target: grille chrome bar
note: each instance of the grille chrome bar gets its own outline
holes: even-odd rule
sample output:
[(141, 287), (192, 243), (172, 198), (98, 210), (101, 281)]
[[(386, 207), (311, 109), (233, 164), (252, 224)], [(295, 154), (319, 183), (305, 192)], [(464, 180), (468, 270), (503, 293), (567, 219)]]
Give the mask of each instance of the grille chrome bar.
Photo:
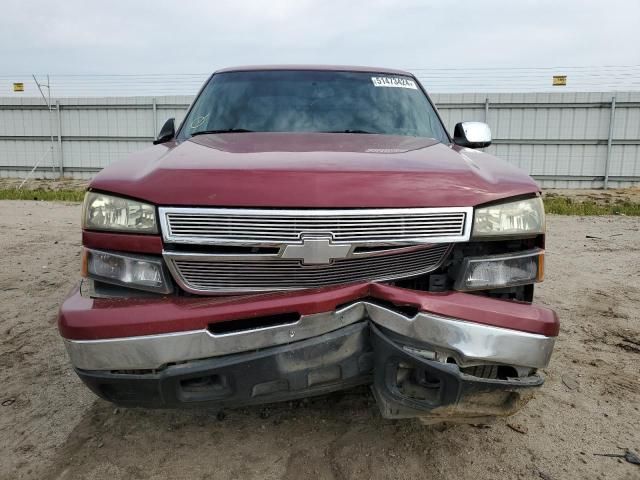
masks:
[(331, 236), (333, 243), (368, 244), (412, 244), (464, 242), (469, 240), (472, 217), (472, 207), (381, 209), (306, 210), (208, 208), (194, 208), (160, 207), (160, 220), (164, 241), (168, 243), (211, 245), (250, 245), (277, 246), (287, 243), (300, 242), (303, 234), (325, 234)]
[(399, 253), (361, 257), (352, 257), (336, 260), (332, 264), (320, 265), (303, 265), (298, 261), (278, 258), (266, 260), (240, 260), (235, 256), (225, 260), (223, 256), (165, 251), (164, 256), (173, 275), (182, 288), (192, 293), (207, 294), (215, 294), (289, 290), (312, 288), (363, 281), (383, 281), (401, 278), (409, 278), (433, 271), (444, 261), (451, 247), (448, 243), (403, 250)]

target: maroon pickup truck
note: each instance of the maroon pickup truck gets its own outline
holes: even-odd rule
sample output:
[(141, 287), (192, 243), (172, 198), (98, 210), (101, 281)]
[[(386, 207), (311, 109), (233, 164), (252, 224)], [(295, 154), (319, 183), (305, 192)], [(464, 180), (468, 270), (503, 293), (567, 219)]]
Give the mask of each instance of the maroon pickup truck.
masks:
[(76, 373), (99, 396), (122, 406), (222, 408), (295, 399), (369, 383), (385, 418), (421, 417), (427, 421), (474, 421), (515, 412), (544, 381), (538, 372), (548, 364), (560, 325), (554, 311), (532, 304), (534, 284), (542, 280), (544, 269), (545, 217), (539, 187), (527, 174), (477, 149), (489, 146), (492, 137), (485, 123), (458, 123), (451, 138), (424, 88), (410, 73), (382, 68), (273, 66), (219, 70), (206, 82), (178, 128), (168, 119), (153, 146), (104, 169), (93, 179), (86, 194), (82, 217), (82, 281), (61, 306), (58, 326)]

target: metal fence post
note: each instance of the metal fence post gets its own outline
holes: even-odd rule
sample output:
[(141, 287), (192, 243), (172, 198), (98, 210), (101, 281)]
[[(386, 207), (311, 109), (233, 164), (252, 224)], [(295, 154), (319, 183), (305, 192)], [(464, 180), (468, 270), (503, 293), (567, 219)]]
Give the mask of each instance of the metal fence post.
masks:
[(485, 123), (489, 124), (488, 123), (489, 105), (489, 98), (487, 97), (486, 96), (484, 110), (484, 115)]
[(617, 97), (613, 96), (611, 101), (610, 114), (610, 118), (609, 131), (607, 145), (607, 151), (605, 163), (604, 182), (604, 189), (608, 189), (609, 173), (609, 169), (611, 156), (614, 127), (615, 115), (616, 98)]
[(156, 99), (154, 96), (152, 99), (153, 120), (153, 129), (152, 136), (156, 141), (157, 139), (157, 104)]
[(62, 133), (61, 114), (61, 110), (60, 101), (56, 99), (57, 124), (57, 132), (58, 150), (58, 154), (59, 174), (61, 179), (64, 175), (64, 162), (62, 144)]

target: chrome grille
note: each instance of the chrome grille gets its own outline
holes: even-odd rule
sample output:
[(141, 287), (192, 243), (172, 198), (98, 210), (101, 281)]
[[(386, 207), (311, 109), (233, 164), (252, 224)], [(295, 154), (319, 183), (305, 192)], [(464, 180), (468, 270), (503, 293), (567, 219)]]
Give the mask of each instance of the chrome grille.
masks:
[(468, 240), (472, 208), (452, 208), (372, 209), (334, 210), (281, 210), (257, 209), (160, 208), (160, 217), (165, 242), (171, 243), (212, 244), (256, 244), (271, 245), (298, 242), (303, 234), (329, 234), (335, 243), (448, 243)]
[(302, 265), (299, 261), (280, 259), (256, 260), (236, 260), (222, 261), (219, 256), (191, 255), (169, 252), (165, 252), (165, 258), (177, 281), (186, 290), (196, 293), (252, 292), (259, 291), (289, 290), (311, 288), (362, 281), (379, 281), (416, 276), (436, 269), (445, 258), (450, 247), (447, 243), (424, 248), (406, 250), (398, 253), (363, 257), (354, 257), (337, 260), (328, 265)]

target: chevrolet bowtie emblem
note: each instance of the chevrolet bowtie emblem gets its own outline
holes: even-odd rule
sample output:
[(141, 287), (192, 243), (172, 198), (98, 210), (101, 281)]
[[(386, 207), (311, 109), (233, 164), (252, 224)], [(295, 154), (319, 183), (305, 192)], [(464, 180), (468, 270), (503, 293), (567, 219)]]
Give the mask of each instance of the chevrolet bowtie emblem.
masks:
[(302, 244), (287, 245), (282, 253), (281, 258), (302, 260), (302, 264), (329, 264), (334, 259), (338, 259), (345, 258), (349, 253), (351, 249), (351, 245), (337, 245), (332, 243), (330, 238), (324, 237), (305, 237)]

